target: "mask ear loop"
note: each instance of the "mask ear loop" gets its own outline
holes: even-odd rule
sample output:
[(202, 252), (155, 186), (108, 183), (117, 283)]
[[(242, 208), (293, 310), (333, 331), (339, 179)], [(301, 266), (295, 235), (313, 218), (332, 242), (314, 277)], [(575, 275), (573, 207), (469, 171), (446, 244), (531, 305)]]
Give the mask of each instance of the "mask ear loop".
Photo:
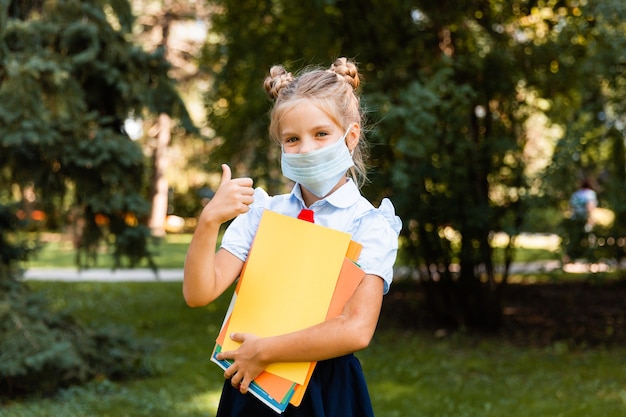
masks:
[[(346, 147), (348, 147), (347, 138), (352, 128), (356, 123), (353, 123), (346, 131), (344, 135), (343, 134), (343, 139), (346, 143)], [(356, 148), (356, 145), (354, 149), (349, 150), (349, 152), (351, 156), (352, 157)], [(357, 146), (358, 144), (358, 139), (357, 141)], [(358, 124), (357, 125), (358, 127)]]

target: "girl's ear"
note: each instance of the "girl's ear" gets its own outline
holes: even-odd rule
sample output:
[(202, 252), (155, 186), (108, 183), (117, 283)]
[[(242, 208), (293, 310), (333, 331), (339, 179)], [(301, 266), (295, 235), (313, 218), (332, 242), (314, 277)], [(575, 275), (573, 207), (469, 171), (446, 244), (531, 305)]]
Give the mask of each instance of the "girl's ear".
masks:
[(346, 144), (349, 150), (352, 151), (355, 149), (360, 139), (360, 125), (357, 123), (353, 123), (351, 126), (349, 131), (346, 137)]

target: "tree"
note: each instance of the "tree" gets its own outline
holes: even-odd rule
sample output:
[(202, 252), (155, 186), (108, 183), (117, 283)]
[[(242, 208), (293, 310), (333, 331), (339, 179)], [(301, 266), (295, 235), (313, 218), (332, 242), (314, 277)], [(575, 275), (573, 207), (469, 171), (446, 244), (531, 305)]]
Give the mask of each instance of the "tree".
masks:
[[(489, 175), (507, 169), (508, 176), (499, 176), (494, 187), (524, 186), (519, 183), (523, 165), (520, 160), (520, 124), (506, 125), (505, 121), (517, 108), (515, 101), (495, 102), (496, 108), (490, 107), (493, 98), (504, 100), (515, 93), (515, 76), (501, 70), (499, 79), (484, 75), (494, 69), (511, 71), (515, 67), (507, 65), (508, 56), (497, 56), (506, 37), (489, 37), (492, 30), (486, 15), (483, 22), (465, 16), (474, 14), (476, 6), (446, 8), (445, 2), (418, 8), (403, 1), (387, 2), (369, 1), (365, 3), (339, 2), (310, 2), (303, 7), (308, 15), (315, 16), (317, 41), (312, 44), (306, 30), (299, 28), (298, 12), (278, 5), (256, 13), (272, 24), (267, 26), (269, 32), (260, 34), (254, 25), (244, 26), (235, 16), (246, 11), (226, 2), (217, 31), (223, 30), (224, 40), (214, 49), (228, 51), (228, 57), (221, 60), (231, 68), (258, 68), (270, 51), (275, 51), (271, 57), (278, 62), (296, 61), (302, 57), (324, 57), (328, 61), (339, 54), (357, 57), (365, 74), (364, 101), (376, 117), (372, 153), (377, 165), (373, 185), (366, 190), (373, 200), (393, 192), (395, 203), (406, 225), (416, 224), (419, 230), (405, 229), (415, 264), (443, 265), (452, 284), (452, 264), (461, 259), (461, 281), (465, 286), (479, 284), (483, 274), (475, 274), (481, 264), (493, 283), (489, 233), (493, 230), (496, 213), (507, 213), (506, 207), (515, 203), (504, 197), (499, 211), (490, 205)], [(231, 155), (243, 155), (232, 148), (261, 146), (257, 137), (267, 136), (257, 131), (242, 146), (240, 141), (227, 141), (234, 134), (230, 125), (242, 126), (241, 112), (254, 112), (262, 101), (252, 94), (248, 82), (239, 82), (230, 70), (215, 74), (219, 85), (210, 102), (227, 104), (212, 114), (218, 133), (224, 141), (223, 149)], [(460, 232), (464, 238), (456, 248), (441, 234), (447, 228)], [(472, 311), (469, 306), (455, 320), (474, 313), (485, 305), (476, 301)], [(273, 165), (269, 162), (259, 166), (268, 173)], [(255, 47), (250, 47), (250, 39), (256, 39)], [(461, 289), (457, 294), (473, 294)], [(486, 320), (486, 314), (473, 321)], [(477, 109), (482, 109), (484, 116), (477, 115)], [(449, 311), (454, 307), (452, 303), (445, 307)], [(508, 152), (510, 160), (501, 157)], [(248, 103), (248, 110), (239, 110)]]
[(624, 143), (626, 131), (624, 102), (626, 81), (624, 67), (626, 63), (626, 41), (625, 32), (626, 6), (620, 1), (580, 3), (576, 16), (562, 17), (565, 22), (559, 31), (555, 31), (552, 46), (545, 45), (538, 51), (545, 56), (553, 56), (550, 66), (542, 71), (545, 80), (537, 85), (543, 95), (550, 98), (551, 105), (547, 113), (554, 124), (563, 126), (564, 134), (557, 144), (552, 165), (546, 170), (542, 190), (555, 205), (566, 200), (583, 178), (589, 179), (597, 188), (602, 206), (611, 208), (616, 215), (612, 225), (596, 232), (606, 246), (597, 248), (591, 256), (622, 259), (626, 249), (622, 237), (626, 235), (626, 198), (623, 191), (626, 186), (626, 171)]
[[(72, 211), (75, 221), (81, 225), (76, 243), (82, 253), (95, 254), (96, 245), (110, 236), (118, 262), (124, 255), (132, 265), (147, 256), (145, 219), (150, 207), (141, 195), (145, 178), (142, 150), (124, 133), (123, 124), (128, 115), (146, 112), (172, 114), (188, 126), (192, 125), (167, 73), (169, 67), (160, 52), (149, 53), (128, 42), (132, 21), (129, 3), (93, 1), (81, 2), (66, 0), (58, 2), (12, 2), (3, 9), (1, 82), (0, 87), (0, 144), (3, 150), (0, 160), (5, 203), (16, 197), (23, 202), (23, 190), (32, 186), (36, 191), (37, 203), (57, 225)], [(82, 256), (79, 263), (84, 266), (88, 260)]]
[(46, 214), (49, 227), (57, 227), (68, 222), (79, 226), (76, 242), (79, 266), (87, 266), (102, 242), (111, 244), (118, 267), (125, 258), (131, 266), (150, 255), (146, 246), (149, 232), (144, 222), (150, 207), (144, 196), (144, 154), (122, 129), (129, 114), (168, 114), (189, 128), (193, 126), (168, 74), (169, 65), (160, 52), (149, 53), (129, 42), (133, 18), (127, 1), (79, 0), (0, 0), (0, 306), (0, 342), (3, 360), (0, 364), (0, 392), (2, 396), (52, 390), (104, 374), (112, 378), (144, 373), (143, 359), (146, 348), (131, 340), (130, 335), (83, 328), (70, 317), (49, 313), (44, 302), (19, 281), (20, 262), (26, 259), (33, 245), (23, 238), (35, 219), (28, 214), (37, 209)]
[[(423, 283), (433, 307), (446, 325), (497, 328), (500, 318), (499, 294), (507, 283), (508, 268), (513, 258), (515, 237), (525, 226), (524, 215), (533, 205), (546, 204), (537, 170), (530, 176), (528, 165), (535, 156), (530, 139), (529, 126), (545, 135), (548, 126), (534, 126), (536, 116), (553, 117), (554, 123), (571, 121), (572, 98), (594, 96), (591, 81), (579, 82), (577, 76), (586, 76), (608, 90), (604, 75), (590, 77), (593, 71), (577, 72), (577, 68), (592, 68), (595, 63), (587, 44), (577, 41), (580, 30), (584, 39), (594, 39), (598, 44), (620, 36), (621, 3), (615, 0), (599, 7), (576, 1), (523, 1), (421, 2), (365, 0), (361, 2), (309, 0), (294, 7), (288, 2), (261, 3), (220, 0), (214, 22), (214, 33), (205, 65), (214, 70), (215, 88), (207, 99), (210, 123), (216, 128), (215, 141), (221, 143), (214, 162), (231, 161), (242, 172), (276, 192), (279, 181), (276, 150), (268, 145), (264, 115), (269, 107), (259, 86), (266, 70), (275, 62), (287, 64), (293, 70), (312, 62), (330, 62), (340, 54), (356, 58), (366, 78), (362, 97), (374, 122), (370, 134), (372, 161), (376, 164), (365, 192), (373, 200), (390, 195), (405, 225), (402, 236), (407, 259), (413, 266), (423, 268)], [(505, 271), (497, 270), (491, 238), (496, 231), (505, 231), (512, 237), (505, 251)], [(623, 96), (619, 94), (612, 101), (614, 109)], [(586, 134), (592, 135), (594, 130), (581, 124)], [(556, 159), (558, 167), (567, 166), (567, 161)]]
[(494, 231), (506, 231), (513, 236), (519, 232), (522, 223), (523, 197), (527, 191), (524, 154), (526, 140), (524, 126), (530, 107), (521, 97), (525, 63), (515, 52), (521, 48), (513, 38), (513, 25), (521, 18), (499, 2), (475, 2), (447, 12), (445, 1), (406, 11), (406, 15), (423, 34), (413, 39), (416, 59), (404, 65), (405, 72), (414, 74), (406, 82), (397, 84), (380, 96), (381, 121), (379, 130), (393, 148), (391, 178), (397, 206), (405, 223), (404, 233), (415, 266), (424, 266), (422, 276), (431, 304), (445, 324), (452, 326), (497, 328), (500, 319), (499, 288), (506, 280), (506, 274), (496, 274), (491, 237)]
[[(200, 90), (205, 83), (203, 71), (196, 65), (207, 33), (209, 9), (203, 2), (165, 0), (157, 2), (133, 0), (133, 8), (139, 16), (135, 24), (134, 39), (147, 50), (153, 51), (160, 50), (171, 66), (168, 74), (176, 81), (177, 88), (189, 108), (198, 107), (194, 105), (197, 100), (190, 92)], [(160, 113), (156, 120), (143, 120), (148, 137), (143, 137), (144, 151), (151, 155), (150, 195), (151, 203), (151, 211), (148, 222), (152, 234), (156, 236), (164, 236), (166, 227), (165, 222), (172, 209), (171, 192), (183, 188), (177, 178), (173, 178), (170, 174), (172, 162), (177, 162), (171, 158), (172, 146), (175, 142), (180, 150), (198, 138), (199, 129), (188, 131), (176, 128), (168, 114)], [(186, 173), (190, 172), (189, 163), (182, 166)], [(196, 116), (194, 122), (201, 122), (202, 116)]]

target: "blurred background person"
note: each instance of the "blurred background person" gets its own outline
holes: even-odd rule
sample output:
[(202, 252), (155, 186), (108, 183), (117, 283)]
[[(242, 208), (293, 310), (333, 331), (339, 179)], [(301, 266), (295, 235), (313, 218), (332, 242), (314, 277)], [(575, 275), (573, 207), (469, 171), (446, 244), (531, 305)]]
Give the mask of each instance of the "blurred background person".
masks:
[(579, 187), (571, 196), (569, 200), (570, 214), (569, 221), (566, 227), (566, 252), (564, 258), (564, 262), (566, 263), (578, 258), (584, 257), (589, 248), (589, 234), (592, 232), (594, 223), (593, 214), (598, 205), (597, 194), (592, 187), (589, 179), (583, 179)]

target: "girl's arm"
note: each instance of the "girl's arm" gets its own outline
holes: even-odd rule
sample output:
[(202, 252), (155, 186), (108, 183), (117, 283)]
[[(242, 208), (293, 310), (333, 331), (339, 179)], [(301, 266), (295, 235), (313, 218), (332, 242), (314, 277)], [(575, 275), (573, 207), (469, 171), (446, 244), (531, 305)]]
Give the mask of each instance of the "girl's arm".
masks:
[(324, 360), (355, 352), (368, 346), (373, 336), (378, 320), (382, 303), (384, 281), (376, 275), (366, 275), (346, 305), (340, 316), (303, 330), (275, 337), (261, 338), (245, 333), (236, 333), (230, 336), (242, 344), (237, 350), (219, 353), (218, 359), (229, 359), (234, 362), (225, 372), (224, 376), (231, 379), (232, 385), (239, 388), (242, 393), (247, 393), (250, 382), (260, 374), (269, 364), (277, 362), (303, 362)]
[(203, 306), (213, 301), (227, 289), (238, 276), (243, 265), (242, 261), (225, 250), (220, 250), (215, 253), (219, 231), (221, 224), (249, 210), (249, 206), (253, 201), (252, 179), (248, 178), (231, 179), (231, 172), (229, 166), (224, 164), (221, 183), (213, 198), (204, 208), (200, 216), (186, 256), (184, 267), (183, 292), (186, 303), (192, 307)]

